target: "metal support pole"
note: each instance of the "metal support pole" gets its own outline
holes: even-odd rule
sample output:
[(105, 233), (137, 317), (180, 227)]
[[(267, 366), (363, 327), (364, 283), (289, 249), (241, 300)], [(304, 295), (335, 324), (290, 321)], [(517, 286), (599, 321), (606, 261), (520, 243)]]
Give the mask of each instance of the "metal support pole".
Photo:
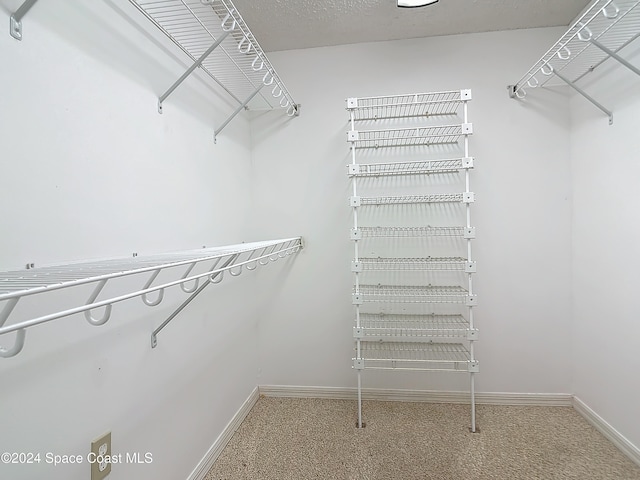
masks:
[(357, 391), (358, 399), (358, 423), (357, 428), (363, 428), (362, 415), (362, 406), (361, 377), (361, 373), (362, 372), (358, 371), (358, 393)]
[[(151, 345), (153, 349), (157, 346), (157, 334), (170, 322), (197, 296), (211, 283), (207, 281), (202, 285), (183, 302), (161, 325), (154, 330), (151, 336)], [(224, 269), (232, 263), (238, 258), (239, 254), (234, 254), (225, 262), (218, 272), (211, 276), (212, 279), (217, 277), (222, 274)]]
[(611, 57), (615, 59), (638, 75), (640, 75), (640, 69), (639, 69), (620, 56), (603, 45), (599, 42), (595, 40), (591, 39), (590, 42)]
[(260, 91), (264, 85), (261, 82), (261, 85), (243, 102), (223, 124), (214, 131), (214, 140), (221, 131), (222, 131), (235, 116), (246, 107), (246, 106)]
[(476, 419), (475, 396), (475, 382), (474, 373), (470, 373), (470, 384), (471, 406), (471, 426), (470, 430), (473, 434), (477, 432), (476, 425)]
[(162, 113), (162, 104), (167, 97), (191, 74), (194, 70), (200, 66), (210, 53), (212, 53), (228, 35), (230, 32), (224, 32), (195, 62), (164, 94), (159, 97), (158, 104), (158, 109), (159, 113)]
[(13, 13), (10, 17), (10, 35), (14, 38), (18, 40), (22, 40), (22, 25), (21, 20), (36, 2), (38, 0), (25, 0), (25, 2), (19, 7), (17, 11)]
[(563, 81), (569, 86), (575, 90), (588, 100), (595, 106), (605, 113), (609, 118), (609, 125), (613, 124), (613, 113), (607, 109), (602, 105), (585, 92), (585, 91), (578, 87), (572, 82), (559, 73), (555, 70), (552, 72), (559, 78)]

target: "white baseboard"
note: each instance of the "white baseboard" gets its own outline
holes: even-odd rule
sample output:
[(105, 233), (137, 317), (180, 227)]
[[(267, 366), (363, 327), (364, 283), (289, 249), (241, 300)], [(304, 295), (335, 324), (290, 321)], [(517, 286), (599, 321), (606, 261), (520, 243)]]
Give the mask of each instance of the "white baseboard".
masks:
[(202, 480), (211, 468), (222, 451), (258, 400), (260, 395), (258, 387), (256, 387), (230, 421), (189, 476), (187, 480)]
[[(440, 403), (458, 403), (462, 404), (469, 403), (469, 392), (459, 391), (450, 391), (446, 392), (438, 391), (406, 390), (392, 389), (362, 389), (363, 400)], [(476, 404), (507, 405), (552, 406), (573, 406), (573, 396), (569, 394), (556, 394), (522, 393), (476, 392)], [(357, 388), (295, 386), (261, 385), (259, 388), (260, 394), (269, 397), (320, 398), (353, 400), (357, 398)]]
[(593, 426), (604, 436), (609, 440), (623, 453), (636, 464), (640, 466), (640, 449), (632, 443), (577, 397), (573, 397), (573, 407), (585, 420)]

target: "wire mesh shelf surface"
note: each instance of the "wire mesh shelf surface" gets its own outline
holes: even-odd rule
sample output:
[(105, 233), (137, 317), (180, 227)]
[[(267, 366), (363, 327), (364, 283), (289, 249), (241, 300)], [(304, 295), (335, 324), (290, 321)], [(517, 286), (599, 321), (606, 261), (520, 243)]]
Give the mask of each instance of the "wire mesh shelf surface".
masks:
[(457, 144), (465, 134), (464, 124), (451, 125), (420, 127), (377, 130), (363, 130), (357, 131), (356, 137), (352, 142), (355, 148), (374, 148), (389, 147), (412, 146), (429, 146), (434, 145)]
[(416, 339), (439, 337), (448, 338), (457, 338), (464, 337), (469, 329), (469, 322), (461, 315), (418, 315), (396, 314), (360, 314), (360, 325), (365, 340), (369, 337), (383, 338), (388, 337), (405, 337)]
[(248, 107), (255, 110), (273, 109), (281, 106), (292, 116), (297, 110), (297, 106), (262, 49), (233, 4), (231, 0), (128, 0), (195, 62), (213, 43), (224, 35), (228, 34), (219, 46), (210, 53), (202, 63), (201, 68), (205, 72), (240, 104), (248, 98), (260, 87), (265, 87), (249, 102)]
[(471, 99), (471, 92), (468, 90), (456, 91), (435, 92), (372, 97), (363, 97), (348, 99), (347, 109), (354, 113), (354, 121), (369, 120), (431, 116), (456, 114), (460, 106), (463, 102)]
[(575, 21), (567, 31), (515, 85), (514, 94), (520, 98), (525, 96), (526, 90), (547, 84), (553, 76), (553, 72), (559, 72), (571, 82), (575, 82), (593, 70), (610, 56), (595, 45), (592, 40), (600, 43), (610, 50), (616, 52), (637, 38), (640, 34), (640, 0), (594, 0), (582, 16)]
[(443, 343), (416, 343), (394, 342), (362, 342), (361, 343), (361, 357), (364, 361), (364, 369), (405, 369), (428, 370), (441, 370), (467, 372), (471, 361), (469, 352), (463, 344)]
[(81, 262), (42, 267), (26, 270), (0, 272), (0, 301), (15, 297), (28, 295), (95, 282), (101, 280), (120, 277), (134, 274), (203, 262), (210, 261), (235, 254), (266, 249), (281, 244), (288, 243), (292, 246), (299, 243), (299, 239), (285, 239), (280, 240), (244, 243), (236, 245), (209, 248), (173, 253), (112, 259), (99, 261)]
[(436, 257), (414, 258), (361, 258), (358, 260), (362, 266), (363, 271), (390, 271), (415, 271), (426, 270), (449, 271), (465, 271), (466, 259), (461, 257)]
[(377, 164), (357, 164), (357, 172), (350, 175), (354, 176), (368, 177), (381, 176), (406, 175), (412, 175), (438, 173), (456, 173), (463, 169), (468, 168), (464, 158), (458, 158), (454, 159), (430, 160), (405, 162), (375, 163)]
[(440, 194), (418, 195), (389, 196), (369, 197), (361, 197), (360, 200), (362, 206), (378, 206), (385, 205), (408, 204), (435, 203), (446, 203), (457, 202), (459, 203), (463, 201), (463, 193), (454, 193), (452, 194)]
[[(295, 238), (256, 242), (184, 252), (92, 262), (81, 262), (62, 265), (36, 268), (25, 271), (0, 272), (0, 336), (16, 331), (13, 346), (9, 348), (0, 346), (0, 357), (8, 358), (19, 354), (24, 345), (27, 328), (79, 313), (84, 313), (86, 319), (91, 325), (98, 326), (105, 324), (110, 318), (113, 304), (139, 296), (147, 306), (157, 306), (162, 302), (165, 288), (178, 286), (191, 297), (152, 334), (152, 346), (155, 346), (157, 333), (196, 295), (210, 283), (216, 284), (221, 282), (226, 271), (232, 276), (239, 276), (244, 269), (250, 270), (296, 253), (302, 248), (302, 237)], [(73, 306), (9, 325), (5, 324), (21, 298), (57, 290), (79, 286), (92, 283), (93, 290), (86, 302), (73, 301)], [(124, 293), (98, 301), (98, 297), (109, 280), (136, 274), (148, 274), (145, 286), (130, 289)], [(174, 279), (155, 282), (158, 275), (165, 270), (170, 271)], [(205, 264), (204, 272), (193, 272), (198, 264)], [(102, 309), (98, 318), (91, 311), (96, 309)], [(147, 296), (153, 292), (157, 294), (152, 300)]]
[(359, 286), (359, 288), (354, 287), (354, 294), (360, 296), (363, 302), (409, 303), (465, 303), (468, 297), (468, 291), (462, 287), (458, 286), (414, 286), (392, 285), (371, 285), (365, 284)]
[(405, 238), (414, 238), (440, 236), (447, 237), (464, 237), (467, 228), (463, 226), (430, 226), (400, 227), (384, 226), (366, 227), (358, 227), (358, 232), (360, 232), (363, 238), (380, 238), (384, 237)]

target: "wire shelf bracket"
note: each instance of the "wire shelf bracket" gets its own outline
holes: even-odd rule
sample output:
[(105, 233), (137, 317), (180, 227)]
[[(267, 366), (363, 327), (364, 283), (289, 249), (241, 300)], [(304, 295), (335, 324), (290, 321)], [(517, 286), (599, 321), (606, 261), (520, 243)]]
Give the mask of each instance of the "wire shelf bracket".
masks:
[(18, 40), (22, 40), (22, 20), (23, 18), (38, 0), (25, 0), (23, 4), (10, 16), (10, 35), (14, 38)]
[[(9, 348), (0, 346), (0, 357), (6, 358), (15, 356), (23, 349), (27, 328), (83, 312), (88, 323), (94, 326), (104, 325), (110, 319), (113, 304), (139, 296), (145, 304), (152, 307), (160, 304), (164, 297), (164, 290), (170, 287), (177, 286), (190, 295), (152, 334), (152, 347), (156, 346), (158, 333), (172, 320), (208, 285), (221, 283), (225, 272), (232, 276), (239, 276), (244, 269), (250, 271), (299, 252), (303, 247), (302, 237), (264, 241), (149, 256), (136, 256), (132, 258), (76, 263), (35, 268), (24, 271), (0, 271), (0, 336), (15, 332), (14, 344)], [(95, 285), (85, 304), (6, 325), (20, 299), (53, 291), (69, 289), (88, 284)], [(119, 278), (146, 274), (150, 275), (142, 288), (100, 300), (98, 298), (109, 281)], [(162, 271), (165, 277), (173, 275), (174, 279), (153, 285)], [(194, 273), (196, 266), (207, 267), (204, 272)], [(185, 268), (184, 273), (175, 280), (175, 274)], [(102, 314), (98, 317), (93, 312), (102, 308)]]
[(618, 54), (621, 50), (640, 36), (640, 0), (593, 0), (585, 12), (571, 26), (568, 30), (516, 84), (507, 86), (510, 98), (525, 99), (528, 90), (544, 86), (554, 77), (558, 79), (578, 93), (609, 117), (609, 125), (613, 124), (613, 112), (604, 106), (575, 83), (609, 59), (615, 60), (639, 76), (640, 70)]
[(284, 110), (289, 117), (299, 116), (300, 106), (294, 100), (231, 0), (130, 0), (128, 1), (192, 60), (192, 66), (159, 98), (158, 109), (161, 114), (163, 101), (196, 69), (203, 71), (239, 105), (235, 112), (214, 132), (216, 136), (241, 110), (272, 110), (278, 108)]

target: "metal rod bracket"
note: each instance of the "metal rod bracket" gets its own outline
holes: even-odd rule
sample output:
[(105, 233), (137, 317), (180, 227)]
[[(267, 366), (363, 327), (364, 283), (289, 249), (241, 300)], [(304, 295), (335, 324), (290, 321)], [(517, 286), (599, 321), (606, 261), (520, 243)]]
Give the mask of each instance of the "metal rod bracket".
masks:
[(603, 112), (609, 117), (609, 125), (613, 125), (613, 113), (598, 102), (592, 97), (579, 87), (577, 86), (571, 81), (555, 70), (553, 70), (553, 73), (564, 82), (589, 101), (595, 106)]
[(10, 16), (10, 35), (14, 38), (18, 40), (22, 40), (22, 19), (31, 8), (35, 4), (37, 0), (25, 0), (23, 4)]
[(214, 143), (217, 139), (217, 136), (230, 122), (236, 116), (244, 109), (247, 105), (260, 91), (265, 84), (261, 84), (260, 86), (256, 88), (252, 94), (221, 124), (219, 128), (214, 131)]

